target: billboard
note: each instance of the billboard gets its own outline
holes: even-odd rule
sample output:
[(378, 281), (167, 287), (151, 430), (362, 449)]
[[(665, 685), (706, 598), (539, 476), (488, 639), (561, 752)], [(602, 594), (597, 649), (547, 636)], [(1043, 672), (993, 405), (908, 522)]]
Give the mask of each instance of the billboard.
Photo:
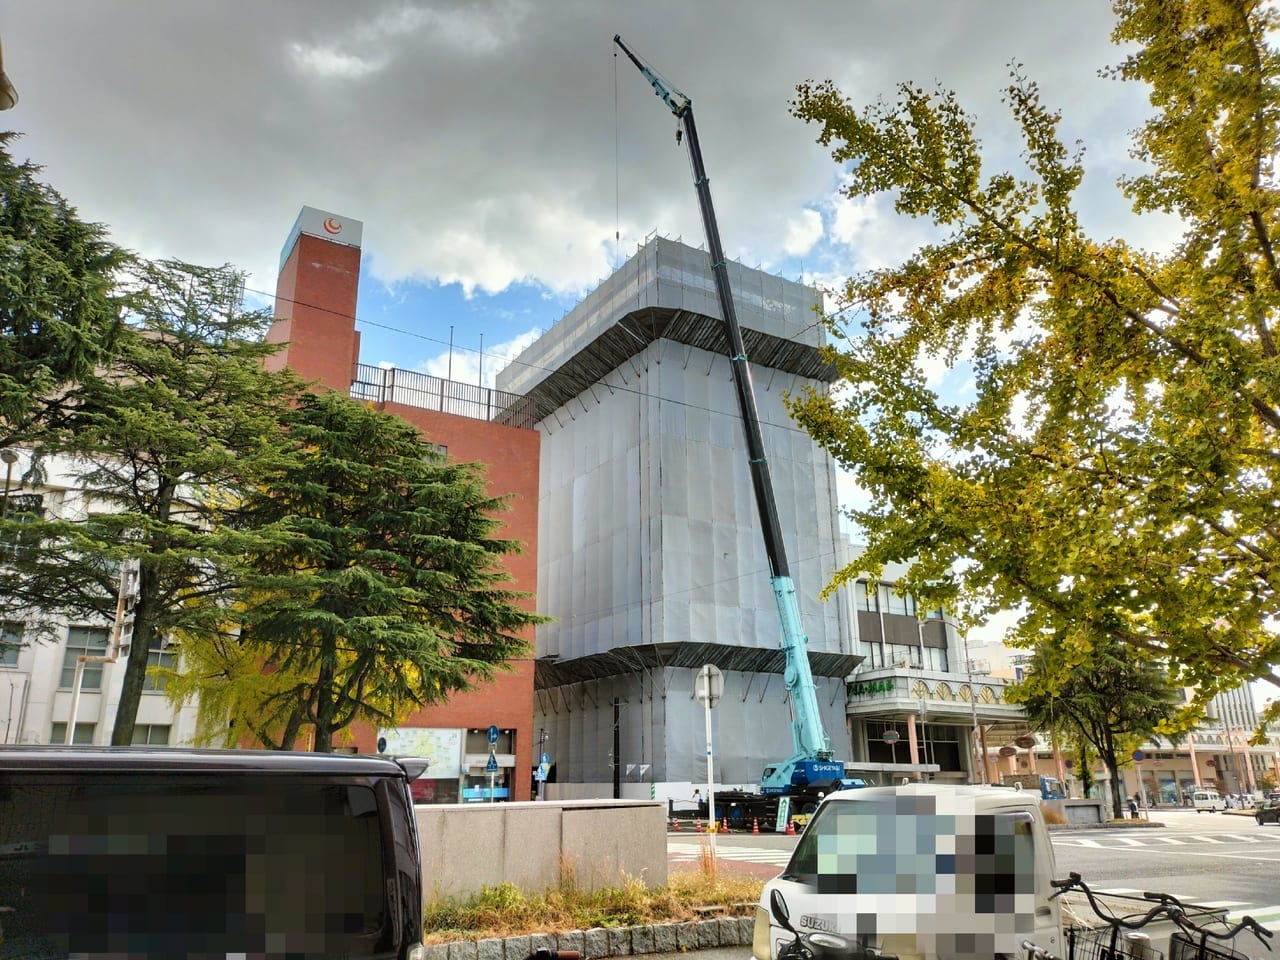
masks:
[(299, 236), (304, 234), (359, 248), (362, 240), (362, 222), (357, 220), (307, 206), (303, 206), (283, 246), (279, 266), (283, 267)]
[(393, 729), (379, 729), (377, 737), (386, 739), (385, 753), (394, 756), (410, 756), (428, 759), (430, 763), (424, 776), (433, 779), (458, 779), (461, 775), (462, 748), (465, 729), (401, 727)]

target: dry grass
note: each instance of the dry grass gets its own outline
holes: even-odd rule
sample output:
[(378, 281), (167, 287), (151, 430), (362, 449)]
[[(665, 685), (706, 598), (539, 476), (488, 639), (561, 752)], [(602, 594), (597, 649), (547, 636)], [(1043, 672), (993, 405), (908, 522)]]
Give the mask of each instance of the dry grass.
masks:
[(1042, 804), (1042, 811), (1046, 824), (1053, 825), (1064, 825), (1068, 822), (1065, 816), (1057, 810), (1045, 804)]
[(597, 927), (616, 927), (658, 922), (675, 922), (705, 918), (705, 907), (730, 907), (758, 902), (764, 880), (743, 876), (717, 876), (712, 862), (708, 870), (709, 849), (704, 846), (701, 870), (672, 872), (666, 887), (650, 888), (638, 879), (629, 879), (618, 887), (589, 892), (578, 887), (571, 863), (563, 864), (561, 886), (541, 894), (528, 894), (509, 884), (485, 888), (465, 901), (441, 900), (426, 904), (424, 923), (425, 943), (521, 935), (537, 932), (559, 932)]

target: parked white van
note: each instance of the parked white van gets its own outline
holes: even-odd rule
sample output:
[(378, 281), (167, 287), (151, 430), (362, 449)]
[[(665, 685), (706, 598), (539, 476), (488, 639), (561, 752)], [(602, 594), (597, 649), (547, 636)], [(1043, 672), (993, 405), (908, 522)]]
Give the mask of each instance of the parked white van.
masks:
[(1195, 790), (1193, 794), (1193, 806), (1197, 813), (1206, 810), (1213, 812), (1226, 810), (1226, 801), (1214, 790)]

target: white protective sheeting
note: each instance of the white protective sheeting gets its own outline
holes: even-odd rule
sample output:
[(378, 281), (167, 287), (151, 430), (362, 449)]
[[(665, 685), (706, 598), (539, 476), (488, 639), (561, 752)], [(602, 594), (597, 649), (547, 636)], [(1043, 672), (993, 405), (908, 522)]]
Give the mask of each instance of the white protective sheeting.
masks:
[[(538, 608), (555, 620), (537, 629), (537, 654), (556, 657), (558, 664), (624, 647), (693, 641), (772, 649), (780, 646), (780, 629), (752, 486), (743, 431), (728, 357), (659, 338), (541, 421)], [(559, 781), (611, 780), (614, 698), (620, 701), (621, 762), (651, 781), (703, 779), (693, 766), (704, 762), (703, 710), (692, 697), (689, 669), (637, 671), (539, 691), (537, 724), (547, 729)], [(782, 393), (825, 384), (767, 368), (753, 367), (757, 401), (784, 540), (812, 653), (853, 653), (851, 630), (837, 603), (823, 604), (816, 597), (836, 567), (837, 521), (833, 462), (786, 414)], [(705, 252), (655, 239), (500, 375), (499, 387), (517, 392), (535, 388), (557, 363), (566, 363), (624, 315), (648, 304), (719, 316)], [(780, 675), (726, 673), (726, 695), (715, 713), (718, 778), (725, 783), (757, 783), (763, 765), (791, 753), (790, 711)], [(818, 295), (805, 286), (731, 264), (741, 326), (817, 346), (823, 336), (812, 309)], [(848, 755), (841, 680), (817, 678), (823, 718), (838, 758)]]

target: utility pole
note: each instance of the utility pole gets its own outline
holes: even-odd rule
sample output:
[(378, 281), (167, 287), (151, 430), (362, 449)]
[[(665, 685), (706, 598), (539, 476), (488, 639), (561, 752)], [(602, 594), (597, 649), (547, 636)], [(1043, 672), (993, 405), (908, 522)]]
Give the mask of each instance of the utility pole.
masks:
[(132, 606), (139, 592), (140, 578), (140, 559), (130, 558), (121, 561), (115, 618), (113, 623), (111, 643), (107, 655), (92, 655), (82, 654), (77, 656), (73, 684), (73, 691), (69, 717), (63, 743), (70, 746), (74, 741), (74, 732), (77, 720), (85, 663), (116, 663), (123, 648), (127, 650), (127, 645), (121, 644), (125, 625), (132, 629)]

